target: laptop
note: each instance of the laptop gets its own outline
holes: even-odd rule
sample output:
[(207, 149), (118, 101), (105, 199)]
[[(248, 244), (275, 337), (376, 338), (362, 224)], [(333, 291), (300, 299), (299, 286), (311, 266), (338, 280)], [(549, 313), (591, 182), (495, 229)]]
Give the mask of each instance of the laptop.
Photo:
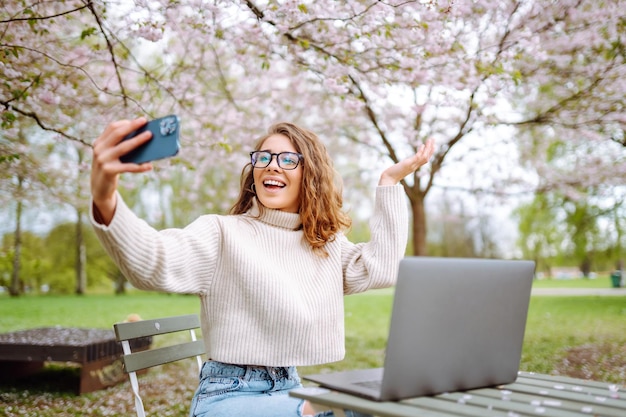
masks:
[(383, 368), (337, 372), (304, 376), (308, 380), (333, 390), (352, 394), (378, 401), (388, 401), (499, 385), (514, 382), (518, 373), (535, 265), (533, 261), (421, 257), (406, 257), (400, 263), (392, 310), (389, 334)]

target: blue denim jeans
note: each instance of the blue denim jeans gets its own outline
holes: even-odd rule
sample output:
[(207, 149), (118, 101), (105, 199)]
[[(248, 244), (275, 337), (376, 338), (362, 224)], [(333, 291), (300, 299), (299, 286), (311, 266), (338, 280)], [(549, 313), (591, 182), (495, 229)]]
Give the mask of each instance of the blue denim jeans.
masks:
[[(288, 396), (289, 390), (302, 387), (300, 378), (295, 367), (271, 367), (227, 364), (215, 361), (206, 361), (203, 366), (200, 376), (200, 382), (192, 400), (190, 417), (302, 417), (303, 400)], [(330, 417), (334, 414), (330, 412), (319, 413), (316, 417)], [(364, 416), (362, 414), (347, 412), (348, 417)]]

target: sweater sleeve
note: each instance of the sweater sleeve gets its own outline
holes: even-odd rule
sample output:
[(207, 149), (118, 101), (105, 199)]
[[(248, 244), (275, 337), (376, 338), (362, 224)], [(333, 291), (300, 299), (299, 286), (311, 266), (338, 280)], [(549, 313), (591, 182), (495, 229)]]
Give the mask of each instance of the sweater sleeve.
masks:
[(183, 229), (168, 229), (157, 231), (133, 213), (118, 194), (118, 202), (114, 216), (108, 227), (95, 221), (93, 203), (91, 203), (90, 214), (91, 223), (100, 242), (128, 280), (138, 289), (178, 293), (202, 294), (207, 292), (211, 283), (215, 269), (220, 238), (220, 229), (214, 216), (203, 216)]
[(403, 189), (400, 185), (394, 186), (377, 186), (373, 215), (370, 221), (370, 242), (353, 244), (342, 235), (342, 262), (344, 278), (344, 294), (351, 294), (365, 291), (369, 289), (390, 287), (395, 284), (400, 260), (404, 257), (408, 238), (408, 210)]

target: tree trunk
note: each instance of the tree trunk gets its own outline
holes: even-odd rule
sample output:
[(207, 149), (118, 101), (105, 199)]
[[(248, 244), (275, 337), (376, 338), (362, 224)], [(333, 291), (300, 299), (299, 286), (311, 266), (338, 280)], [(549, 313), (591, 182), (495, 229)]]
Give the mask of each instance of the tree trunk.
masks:
[(126, 293), (125, 288), (126, 279), (125, 278), (121, 271), (117, 270), (114, 277), (115, 290), (115, 294), (117, 295), (121, 295)]
[[(16, 225), (14, 235), (14, 243), (13, 266), (11, 281), (9, 292), (11, 296), (16, 297), (21, 294), (20, 282), (21, 258), (22, 237), (21, 234), (21, 219), (23, 207), (22, 201), (18, 197), (17, 201), (16, 214)], [(21, 194), (23, 184), (23, 180), (22, 176), (18, 176), (18, 195)]]
[(87, 281), (86, 276), (86, 251), (83, 233), (83, 213), (81, 209), (77, 209), (76, 238), (76, 262), (75, 266), (76, 280), (76, 287), (75, 292), (77, 295), (81, 295), (85, 294)]
[(587, 255), (586, 255), (583, 260), (580, 266), (580, 269), (582, 273), (584, 278), (588, 278), (590, 277), (591, 269), (591, 258)]
[(427, 256), (427, 246), (426, 239), (427, 235), (426, 216), (424, 201), (424, 195), (419, 192), (409, 195), (412, 217), (412, 229), (413, 255), (416, 256)]

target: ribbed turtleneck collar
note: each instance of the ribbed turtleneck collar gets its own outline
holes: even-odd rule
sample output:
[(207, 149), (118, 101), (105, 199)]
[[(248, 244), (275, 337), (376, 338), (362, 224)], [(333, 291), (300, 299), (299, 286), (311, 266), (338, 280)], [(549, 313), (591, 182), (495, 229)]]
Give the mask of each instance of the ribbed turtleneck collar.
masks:
[(263, 222), (270, 225), (291, 230), (296, 230), (301, 229), (302, 222), (299, 213), (292, 213), (265, 207), (263, 209), (263, 214), (260, 215), (259, 203), (255, 197), (252, 202), (253, 204), (246, 214)]

